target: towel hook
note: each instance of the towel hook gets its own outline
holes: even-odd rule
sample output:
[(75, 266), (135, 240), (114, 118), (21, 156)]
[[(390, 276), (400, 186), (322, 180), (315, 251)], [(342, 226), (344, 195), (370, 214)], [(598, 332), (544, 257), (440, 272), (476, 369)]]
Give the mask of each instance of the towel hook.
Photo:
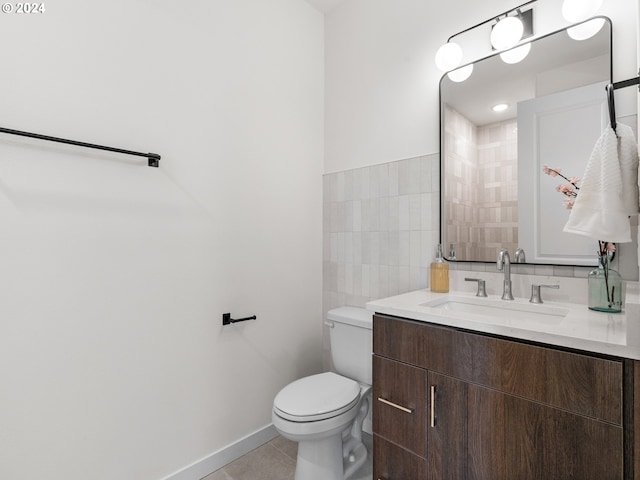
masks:
[(613, 84), (608, 84), (606, 87), (609, 114), (611, 127), (615, 133), (617, 125), (616, 120), (615, 105), (614, 92), (614, 88)]

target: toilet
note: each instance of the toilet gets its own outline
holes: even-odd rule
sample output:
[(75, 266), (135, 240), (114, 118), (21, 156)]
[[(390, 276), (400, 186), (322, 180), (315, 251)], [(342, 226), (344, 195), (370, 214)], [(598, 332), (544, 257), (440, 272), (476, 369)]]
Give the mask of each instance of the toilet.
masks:
[(370, 398), (372, 379), (372, 313), (360, 308), (350, 307), (341, 307), (328, 311), (326, 323), (330, 328), (331, 356), (337, 373), (327, 372), (302, 378), (287, 385), (275, 396), (272, 413), (272, 420), (275, 427), (282, 436), (298, 443), (298, 449), (295, 480), (344, 480), (366, 462), (368, 452), (362, 441), (362, 427), (370, 407)]

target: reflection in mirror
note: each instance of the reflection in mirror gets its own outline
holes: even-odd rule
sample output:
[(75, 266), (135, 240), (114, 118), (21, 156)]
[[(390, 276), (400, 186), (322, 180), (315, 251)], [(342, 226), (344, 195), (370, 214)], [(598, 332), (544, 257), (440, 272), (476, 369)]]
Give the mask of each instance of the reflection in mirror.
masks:
[(611, 23), (607, 18), (597, 35), (584, 40), (575, 40), (562, 30), (533, 41), (528, 55), (520, 63), (508, 64), (498, 54), (475, 62), (472, 75), (463, 82), (454, 82), (445, 75), (440, 84), (441, 108), (441, 141), (442, 203), (441, 240), (450, 260), (493, 262), (502, 247), (512, 252), (523, 248), (527, 263), (566, 265), (595, 265), (596, 241), (561, 232), (570, 212), (563, 206), (564, 196), (555, 191), (560, 179), (543, 174), (543, 165), (560, 168), (566, 176), (581, 176), (594, 146), (607, 122), (605, 85), (611, 82)]

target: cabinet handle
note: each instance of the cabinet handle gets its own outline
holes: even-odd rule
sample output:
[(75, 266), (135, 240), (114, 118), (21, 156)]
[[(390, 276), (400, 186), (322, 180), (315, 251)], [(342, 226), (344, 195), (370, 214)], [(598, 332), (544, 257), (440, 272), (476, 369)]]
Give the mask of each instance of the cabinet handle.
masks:
[(378, 401), (379, 401), (385, 404), (400, 410), (406, 413), (412, 414), (414, 411), (414, 409), (410, 409), (397, 404), (387, 400), (381, 397), (378, 397)]
[(435, 399), (436, 387), (435, 385), (431, 385), (430, 390), (430, 425), (433, 429), (435, 426)]

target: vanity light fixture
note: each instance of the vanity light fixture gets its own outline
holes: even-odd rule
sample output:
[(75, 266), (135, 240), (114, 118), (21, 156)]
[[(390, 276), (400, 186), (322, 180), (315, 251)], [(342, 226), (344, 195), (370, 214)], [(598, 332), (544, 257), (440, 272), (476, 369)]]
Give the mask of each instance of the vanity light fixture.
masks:
[(591, 17), (599, 10), (603, 3), (603, 0), (564, 0), (562, 7), (562, 14), (565, 20), (571, 23), (576, 23), (581, 22)]
[(455, 34), (450, 37), (447, 42), (438, 49), (435, 58), (436, 65), (442, 72), (449, 72), (449, 79), (458, 82), (463, 81), (472, 74), (472, 65), (459, 68), (463, 58), (463, 51), (459, 44), (452, 41), (454, 37), (468, 32), (488, 23), (498, 21), (493, 25), (490, 37), (491, 44), (495, 50), (515, 50), (510, 53), (506, 52), (506, 63), (516, 63), (526, 57), (530, 45), (523, 45), (523, 50), (512, 49), (523, 39), (533, 35), (533, 9), (522, 12), (521, 8), (538, 0), (530, 0), (525, 3)]
[(453, 70), (459, 66), (461, 62), (463, 54), (461, 47), (457, 44), (449, 41), (440, 47), (437, 52), (435, 59), (436, 65), (441, 71), (445, 72)]
[(596, 18), (567, 29), (567, 33), (569, 37), (575, 40), (580, 41), (588, 39), (594, 36), (601, 30), (604, 25), (605, 21), (603, 18)]
[(521, 39), (524, 33), (524, 26), (522, 20), (517, 16), (507, 17), (498, 21), (491, 31), (490, 39), (492, 46), (497, 50), (505, 50), (514, 47)]
[(514, 64), (519, 62), (523, 60), (529, 53), (531, 49), (531, 43), (528, 43), (501, 53), (500, 56), (503, 61), (508, 64)]
[(467, 79), (472, 74), (473, 70), (473, 63), (468, 65), (464, 66), (448, 72), (447, 76), (453, 81), (458, 83), (463, 81)]

